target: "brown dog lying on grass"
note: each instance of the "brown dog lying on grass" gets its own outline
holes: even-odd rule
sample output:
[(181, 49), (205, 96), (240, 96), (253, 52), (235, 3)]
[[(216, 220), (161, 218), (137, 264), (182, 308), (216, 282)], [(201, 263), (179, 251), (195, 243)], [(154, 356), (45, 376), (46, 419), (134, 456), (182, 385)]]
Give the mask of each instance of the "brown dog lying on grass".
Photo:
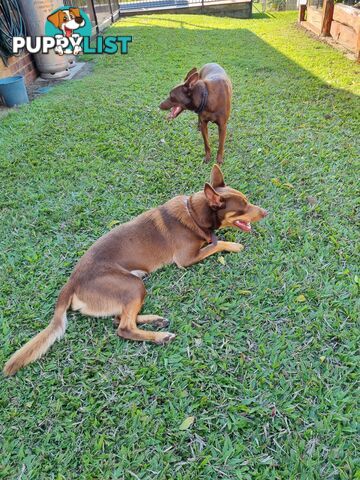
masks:
[(117, 335), (127, 339), (153, 342), (164, 345), (175, 337), (173, 333), (147, 331), (137, 328), (142, 324), (153, 324), (164, 327), (169, 324), (165, 319), (156, 315), (139, 315), (146, 293), (144, 284), (141, 277), (166, 264), (175, 263), (180, 267), (186, 267), (196, 263), (215, 253), (223, 251), (238, 252), (243, 248), (241, 244), (217, 240), (213, 230), (226, 227), (235, 227), (248, 233), (251, 229), (251, 222), (255, 222), (266, 216), (267, 212), (260, 207), (250, 204), (244, 195), (238, 191), (225, 185), (221, 169), (215, 165), (211, 174), (211, 184), (206, 183), (204, 189), (188, 197), (183, 195), (175, 197), (163, 205), (142, 214), (129, 222), (115, 228), (95, 242), (79, 261), (68, 281), (62, 289), (58, 298), (53, 318), (47, 327), (27, 343), (11, 357), (4, 367), (4, 375), (12, 375), (22, 367), (42, 356), (56, 340), (64, 334), (66, 326), (66, 312), (70, 308), (85, 315), (98, 317), (114, 315), (118, 322)]
[(232, 91), (232, 84), (224, 69), (216, 63), (211, 63), (203, 66), (200, 71), (194, 68), (188, 72), (183, 83), (172, 89), (167, 99), (160, 104), (160, 109), (165, 110), (171, 110), (168, 119), (174, 119), (184, 110), (191, 110), (198, 114), (199, 123), (198, 124), (203, 137), (205, 149), (205, 156), (204, 160), (207, 164), (211, 159), (211, 154), (208, 136), (208, 121), (218, 124), (219, 138), (219, 143), (216, 162), (220, 164), (223, 163), (224, 147), (226, 135), (227, 122), (230, 114)]

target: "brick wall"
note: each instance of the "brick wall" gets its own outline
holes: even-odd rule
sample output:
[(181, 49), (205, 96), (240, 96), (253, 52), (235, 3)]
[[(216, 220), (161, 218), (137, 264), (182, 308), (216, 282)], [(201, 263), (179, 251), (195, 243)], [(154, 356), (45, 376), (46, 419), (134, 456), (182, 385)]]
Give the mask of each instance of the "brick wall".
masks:
[(21, 75), (25, 77), (26, 84), (28, 84), (35, 80), (38, 75), (32, 55), (24, 51), (20, 56), (14, 56), (10, 57), (8, 63), (8, 67), (5, 66), (0, 58), (0, 78), (10, 76)]

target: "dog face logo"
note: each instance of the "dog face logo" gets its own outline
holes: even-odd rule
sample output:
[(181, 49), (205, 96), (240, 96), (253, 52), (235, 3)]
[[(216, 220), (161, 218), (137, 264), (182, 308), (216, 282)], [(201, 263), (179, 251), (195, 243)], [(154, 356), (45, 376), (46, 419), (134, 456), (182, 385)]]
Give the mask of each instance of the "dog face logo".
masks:
[(93, 32), (93, 26), (89, 17), (84, 11), (87, 7), (80, 8), (69, 6), (57, 8), (49, 15), (45, 21), (44, 30), (45, 35), (39, 35), (34, 37), (28, 36), (13, 36), (12, 41), (12, 50), (15, 55), (20, 53), (24, 47), (31, 53), (38, 53), (51, 54), (55, 53), (59, 55), (70, 54), (78, 55), (79, 53), (88, 54), (114, 54), (118, 52), (122, 54), (128, 54), (128, 44), (132, 42), (132, 36), (127, 35), (117, 36), (108, 35), (104, 37), (98, 35), (92, 42)]
[(53, 12), (47, 17), (47, 21), (45, 25), (45, 32), (47, 36), (55, 37), (57, 45), (54, 49), (55, 52), (60, 55), (67, 54), (73, 54), (77, 55), (83, 51), (82, 42), (84, 37), (91, 37), (92, 29), (92, 25), (90, 19), (84, 11), (78, 8), (72, 7), (61, 7)]
[(64, 36), (68, 38), (73, 35), (74, 30), (76, 30), (81, 27), (85, 26), (85, 20), (81, 14), (80, 9), (71, 7), (67, 10), (61, 9), (53, 13), (47, 17), (47, 20), (51, 22), (54, 26), (62, 31)]

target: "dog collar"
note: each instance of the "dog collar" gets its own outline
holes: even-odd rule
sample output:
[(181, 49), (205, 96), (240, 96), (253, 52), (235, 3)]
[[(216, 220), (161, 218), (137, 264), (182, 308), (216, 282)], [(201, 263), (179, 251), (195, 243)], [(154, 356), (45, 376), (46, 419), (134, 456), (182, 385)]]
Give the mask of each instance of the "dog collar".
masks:
[(191, 204), (190, 197), (187, 197), (186, 202), (186, 206), (189, 214), (191, 218), (200, 231), (204, 234), (207, 242), (213, 244), (213, 245), (217, 245), (218, 241), (217, 237), (214, 232), (213, 230), (205, 228), (199, 225), (199, 224), (195, 219), (193, 214), (193, 210)]
[(202, 93), (201, 101), (199, 107), (196, 108), (198, 109), (193, 110), (196, 112), (194, 113), (200, 114), (205, 110), (208, 98), (208, 90), (205, 84)]

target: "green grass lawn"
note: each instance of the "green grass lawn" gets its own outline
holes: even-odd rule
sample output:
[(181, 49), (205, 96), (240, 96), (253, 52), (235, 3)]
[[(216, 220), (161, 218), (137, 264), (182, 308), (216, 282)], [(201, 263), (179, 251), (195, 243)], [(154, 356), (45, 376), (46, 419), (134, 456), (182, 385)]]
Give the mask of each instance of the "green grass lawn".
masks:
[[(162, 479), (175, 480), (261, 479), (359, 479), (356, 461), (357, 435), (356, 428), (359, 330), (357, 297), (359, 290), (356, 219), (360, 121), (359, 94), (360, 67), (326, 45), (312, 39), (295, 26), (296, 12), (249, 20), (189, 15), (159, 15), (136, 17), (117, 23), (111, 33), (134, 35), (129, 54), (93, 58), (95, 72), (81, 80), (66, 83), (8, 116), (0, 123), (1, 193), (0, 253), (1, 257), (0, 292), (1, 363), (50, 321), (57, 294), (81, 254), (117, 222), (124, 222), (178, 194), (198, 191), (209, 177), (211, 167), (202, 163), (203, 149), (194, 114), (186, 113), (170, 124), (157, 105), (190, 68), (215, 60), (225, 67), (233, 81), (234, 96), (223, 170), (228, 184), (248, 194), (252, 202), (270, 210), (270, 215), (249, 234), (228, 230), (219, 237), (241, 242), (247, 247), (242, 253), (218, 255), (184, 271), (168, 265), (146, 279), (148, 294), (143, 312), (163, 314), (171, 320), (170, 330), (179, 336), (167, 347), (125, 341), (116, 337), (111, 319), (94, 319), (70, 313), (67, 335), (41, 360), (0, 383), (0, 479)], [(210, 128), (214, 157), (218, 139), (214, 128)], [(196, 417), (187, 430), (179, 428), (187, 417)]]

